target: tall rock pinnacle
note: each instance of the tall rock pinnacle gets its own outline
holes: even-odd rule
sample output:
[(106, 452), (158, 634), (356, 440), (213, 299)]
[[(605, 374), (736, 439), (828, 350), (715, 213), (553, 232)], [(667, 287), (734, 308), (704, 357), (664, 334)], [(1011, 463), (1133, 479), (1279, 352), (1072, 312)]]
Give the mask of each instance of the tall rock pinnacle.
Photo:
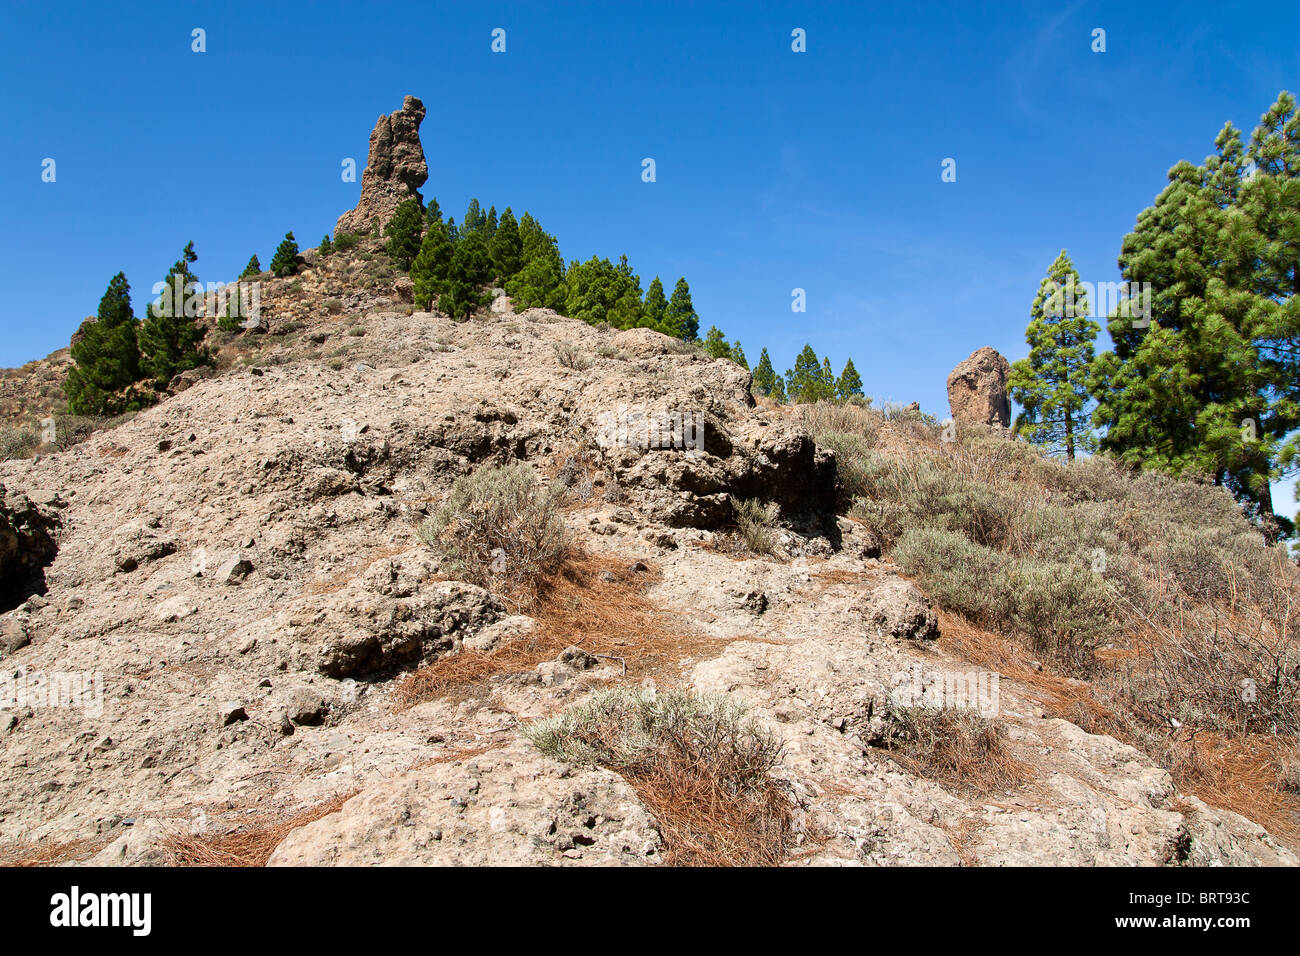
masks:
[(1006, 358), (990, 347), (979, 348), (954, 368), (946, 381), (952, 417), (955, 421), (1005, 427), (1010, 423), (1010, 402), (1007, 390), (1010, 365)]
[(368, 160), (362, 178), (362, 192), (357, 206), (340, 216), (336, 224), (335, 234), (369, 232), (376, 217), (384, 226), (400, 203), (412, 197), (422, 200), (419, 189), (428, 179), (428, 168), (419, 138), (419, 128), (427, 113), (420, 99), (407, 95), (401, 109), (378, 119), (370, 137)]

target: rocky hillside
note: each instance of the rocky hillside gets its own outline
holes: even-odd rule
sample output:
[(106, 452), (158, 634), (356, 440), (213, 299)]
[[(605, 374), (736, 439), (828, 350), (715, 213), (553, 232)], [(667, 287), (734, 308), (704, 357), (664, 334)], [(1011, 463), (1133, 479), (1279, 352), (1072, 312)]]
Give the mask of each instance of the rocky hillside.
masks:
[[(536, 309), (517, 314), (504, 294), (466, 323), (413, 308), (410, 279), (396, 273), (376, 237), (326, 257), (308, 249), (294, 277), (260, 276), (262, 323), (234, 333), (205, 320), (213, 366), (177, 375), (157, 405), (113, 422), (58, 420), (53, 444), (33, 430), (58, 407), (67, 351), (3, 374), (0, 411), (10, 423), (0, 481), (0, 862), (121, 864), (946, 864), (1295, 864), (1292, 829), (1267, 832), (1229, 789), (1183, 785), (1199, 779), (1105, 716), (1089, 684), (1023, 636), (998, 633), (996, 609), (942, 576), (984, 552), (954, 552), (951, 506), (996, 519), (1059, 488), (1088, 514), (1034, 530), (1035, 547), (1092, 523), (1110, 532), (1103, 491), (1018, 476), (1059, 466), (1016, 459), (1006, 438), (1005, 359), (982, 349), (948, 383), (962, 436), (944, 445), (916, 409), (870, 417), (869, 447), (860, 409), (779, 406), (752, 398), (747, 370), (649, 329), (617, 332)], [(360, 204), (339, 223), (361, 232), (425, 183), (418, 100), (376, 123)], [(519, 568), (511, 540), (480, 555), (486, 576), (462, 559), (493, 512), (465, 488), (501, 488), (529, 465), (528, 502), (502, 520), (555, 560)], [(1141, 543), (1148, 505), (1123, 510), (1123, 541)], [(1251, 537), (1239, 515), (1217, 542)], [(966, 476), (932, 494), (943, 467)], [(1003, 616), (1023, 632), (1027, 609), (1017, 604)], [(896, 542), (922, 574), (903, 575)], [(907, 514), (934, 519), (934, 527), (904, 527)], [(976, 502), (979, 481), (1005, 497)]]
[[(1248, 819), (1176, 791), (1169, 774), (1136, 750), (1050, 714), (1040, 688), (1004, 675), (1000, 683), (1000, 746), (1016, 772), (990, 784), (935, 773), (879, 744), (899, 674), (922, 673), (928, 683), (973, 669), (927, 600), (886, 561), (870, 528), (838, 515), (835, 463), (784, 410), (754, 407), (745, 370), (648, 330), (614, 333), (538, 310), (515, 316), (505, 301), (468, 324), (373, 302), (377, 293), (347, 291), (358, 258), (270, 286), (271, 332), (228, 345), (221, 372), (65, 451), (0, 463), (8, 524), (40, 527), (58, 549), (3, 620), (5, 673), (18, 680), (86, 674), (83, 703), (102, 693), (102, 706), (16, 706), (0, 722), (1, 850), (8, 859), (110, 862), (435, 863), (659, 863), (681, 854), (654, 794), (614, 769), (548, 757), (523, 735), (527, 725), (614, 686), (677, 688), (742, 701), (782, 749), (769, 774), (790, 804), (790, 825), (779, 859), (796, 863), (1091, 864), (1294, 863), (1294, 855)], [(504, 596), (456, 579), (416, 531), (460, 474), (515, 460), (530, 462), (549, 485), (564, 488), (564, 519), (578, 549), (565, 584), (523, 613)], [(704, 449), (656, 448), (610, 439), (609, 421), (639, 410), (699, 413)], [(742, 542), (733, 498), (769, 501), (778, 511), (762, 555)], [(436, 669), (455, 660), (496, 662), (474, 670)]]

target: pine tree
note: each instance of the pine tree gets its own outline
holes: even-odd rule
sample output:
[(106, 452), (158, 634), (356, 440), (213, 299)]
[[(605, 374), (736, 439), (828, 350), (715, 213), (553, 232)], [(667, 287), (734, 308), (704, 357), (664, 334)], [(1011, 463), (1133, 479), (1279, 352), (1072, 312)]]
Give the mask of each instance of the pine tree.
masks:
[(679, 278), (668, 303), (663, 324), (665, 333), (688, 341), (693, 341), (698, 338), (699, 319), (692, 303), (689, 287), (684, 278)]
[(1015, 421), (1014, 432), (1029, 441), (1073, 460), (1078, 452), (1091, 452), (1095, 445), (1086, 410), (1091, 401), (1088, 381), (1094, 359), (1094, 342), (1100, 326), (1089, 317), (1090, 307), (1079, 276), (1067, 252), (1063, 249), (1049, 268), (1032, 305), (1026, 339), (1030, 347), (1029, 357), (1013, 363), (1008, 385), (1012, 399), (1024, 408)]
[(282, 278), (296, 274), (301, 262), (299, 254), (299, 249), (292, 232), (288, 232), (277, 248), (272, 259), (270, 272), (277, 277)]
[(565, 314), (592, 324), (608, 323), (619, 328), (633, 328), (639, 323), (643, 313), (639, 277), (633, 274), (624, 255), (617, 266), (607, 259), (593, 258), (584, 263), (572, 262), (565, 276)]
[(823, 385), (822, 372), (823, 366), (812, 347), (806, 344), (796, 358), (794, 368), (786, 372), (785, 385), (790, 403), (812, 403), (822, 397)]
[(385, 228), (386, 250), (395, 267), (402, 272), (408, 272), (415, 257), (418, 253), (421, 245), (421, 230), (424, 218), (418, 198), (411, 198), (400, 203)]
[(486, 228), (486, 217), (483, 213), (478, 199), (474, 198), (470, 201), (459, 232), (466, 236)]
[(523, 245), (518, 226), (511, 209), (507, 207), (496, 226), (488, 247), (493, 270), (496, 279), (504, 285), (520, 271), (523, 266)]
[(425, 211), (425, 219), (426, 223), (431, 224), (435, 222), (442, 223), (442, 214), (440, 206), (436, 198), (432, 198), (429, 203)]
[(255, 253), (249, 261), (239, 278), (241, 279), (259, 275), (262, 271), (258, 257)]
[(210, 356), (201, 345), (206, 330), (196, 321), (203, 308), (203, 295), (197, 278), (189, 269), (198, 259), (190, 241), (182, 252), (181, 258), (172, 266), (163, 282), (159, 300), (151, 304), (137, 334), (141, 353), (141, 370), (153, 378), (158, 389), (165, 387), (174, 375), (210, 362)]
[(333, 253), (333, 246), (329, 234), (326, 232), (318, 248), (318, 254), (323, 257), (328, 256)]
[(1287, 459), (1286, 437), (1300, 425), (1300, 406), (1296, 394), (1298, 306), (1296, 209), (1300, 200), (1300, 127), (1292, 97), (1283, 93), (1256, 130), (1248, 151), (1243, 148), (1240, 133), (1228, 123), (1216, 139), (1216, 152), (1200, 166), (1181, 161), (1169, 172), (1169, 183), (1123, 242), (1119, 263), (1126, 281), (1151, 283), (1150, 313), (1135, 323), (1131, 301), (1112, 314), (1108, 326), (1115, 349), (1097, 356), (1088, 384), (1099, 402), (1092, 418), (1104, 431), (1101, 448), (1132, 464), (1174, 472), (1203, 471), (1231, 490), (1270, 536), (1292, 528), (1290, 520), (1274, 515), (1270, 485)]
[(784, 379), (779, 375), (774, 375), (771, 391), (768, 393), (770, 397), (780, 404), (787, 404), (788, 400), (786, 388)]
[(757, 394), (764, 396), (772, 396), (777, 377), (767, 350), (764, 346), (761, 352), (759, 360), (753, 372), (753, 391)]
[(410, 275), (413, 285), (413, 299), (415, 304), (424, 310), (428, 310), (439, 298), (444, 290), (450, 274), (454, 248), (448, 236), (447, 228), (439, 219), (430, 221), (428, 229), (410, 269)]
[(824, 358), (819, 379), (818, 400), (833, 400), (835, 395), (836, 379), (828, 356)]
[(514, 279), (508, 281), (506, 288), (516, 309), (536, 307), (547, 308), (560, 312), (564, 310), (567, 291), (565, 283), (565, 265), (555, 238), (546, 232), (532, 215), (526, 212), (519, 223), (524, 265)]
[(643, 307), (643, 316), (646, 327), (663, 332), (668, 303), (660, 277), (656, 276), (651, 283), (645, 295)]
[(491, 265), (482, 229), (465, 235), (456, 246), (452, 255), (447, 279), (440, 294), (439, 309), (453, 318), (465, 319), (488, 301), (482, 289), (491, 278)]
[(863, 383), (850, 356), (847, 361), (835, 386), (835, 395), (841, 400), (848, 400), (854, 397), (863, 397)]
[(80, 415), (113, 415), (142, 407), (144, 399), (130, 387), (141, 377), (135, 320), (132, 311), (129, 285), (124, 274), (119, 272), (110, 282), (99, 304), (96, 320), (84, 326), (82, 336), (70, 349), (74, 364), (63, 384), (70, 413)]
[(711, 326), (704, 339), (704, 348), (711, 357), (717, 359), (730, 357), (730, 347), (721, 331), (715, 326)]
[(494, 205), (490, 207), (489, 212), (484, 223), (484, 238), (489, 244), (495, 235), (498, 226), (498, 216)]
[(748, 371), (750, 367), (740, 342), (741, 341), (737, 340), (731, 345), (730, 356), (731, 360)]

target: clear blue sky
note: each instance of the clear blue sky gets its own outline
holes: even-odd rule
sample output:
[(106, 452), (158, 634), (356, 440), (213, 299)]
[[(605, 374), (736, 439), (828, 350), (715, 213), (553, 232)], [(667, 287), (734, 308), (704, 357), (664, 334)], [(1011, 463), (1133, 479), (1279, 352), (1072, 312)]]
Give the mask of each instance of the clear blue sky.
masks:
[[(255, 251), (265, 264), (286, 229), (313, 246), (360, 193), (338, 175), (344, 156), (363, 166), (372, 123), (414, 93), (429, 109), (421, 134), (431, 174), (423, 192), (459, 219), (469, 198), (536, 214), (569, 259), (626, 254), (644, 282), (687, 276), (704, 329), (715, 323), (756, 359), (763, 344), (783, 371), (806, 341), (839, 368), (851, 354), (870, 394), (946, 415), (945, 374), (981, 344), (1016, 358), (1027, 353), (1022, 334), (1038, 282), (1059, 249), (1068, 248), (1085, 281), (1114, 281), (1120, 242), (1178, 159), (1202, 160), (1228, 119), (1248, 131), (1283, 88), (1300, 93), (1300, 7), (1293, 4), (1080, 2), (1076, 3), (469, 3), (402, 2), (65, 4), (9, 1), (0, 13), (0, 280), (0, 365), (16, 365), (62, 347), (118, 270), (126, 271), (139, 309), (187, 240), (195, 241), (201, 280), (229, 280)], [(489, 50), (494, 27), (507, 29), (507, 53)], [(794, 287), (807, 290), (807, 314), (789, 309)], [(641, 182), (642, 158), (656, 159), (658, 182)], [(807, 30), (807, 53), (790, 51), (793, 28)], [(206, 29), (207, 53), (190, 52), (194, 27)], [(1107, 53), (1090, 51), (1095, 27), (1107, 30)], [(957, 183), (941, 182), (941, 162), (957, 160)], [(40, 181), (45, 157), (57, 161), (57, 182)]]

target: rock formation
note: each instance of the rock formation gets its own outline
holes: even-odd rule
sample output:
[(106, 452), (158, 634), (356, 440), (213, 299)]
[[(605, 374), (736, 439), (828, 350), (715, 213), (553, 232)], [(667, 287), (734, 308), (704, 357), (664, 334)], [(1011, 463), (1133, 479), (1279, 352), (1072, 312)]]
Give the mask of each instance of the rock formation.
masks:
[(1010, 362), (993, 348), (985, 346), (978, 349), (953, 369), (946, 381), (952, 418), (959, 422), (1008, 427), (1010, 423), (1010, 402), (1007, 390), (1007, 382), (1010, 371)]
[(14, 491), (7, 492), (4, 485), (0, 483), (0, 611), (8, 610), (30, 594), (43, 592), (42, 569), (52, 561), (57, 550), (53, 534), (58, 524), (57, 518), (40, 508), (25, 495)]
[(362, 178), (362, 192), (357, 206), (339, 217), (334, 234), (369, 232), (376, 217), (382, 226), (392, 215), (400, 203), (412, 197), (422, 200), (419, 189), (428, 179), (428, 169), (419, 136), (419, 128), (427, 112), (419, 98), (406, 95), (402, 109), (378, 119), (370, 137), (368, 160)]

